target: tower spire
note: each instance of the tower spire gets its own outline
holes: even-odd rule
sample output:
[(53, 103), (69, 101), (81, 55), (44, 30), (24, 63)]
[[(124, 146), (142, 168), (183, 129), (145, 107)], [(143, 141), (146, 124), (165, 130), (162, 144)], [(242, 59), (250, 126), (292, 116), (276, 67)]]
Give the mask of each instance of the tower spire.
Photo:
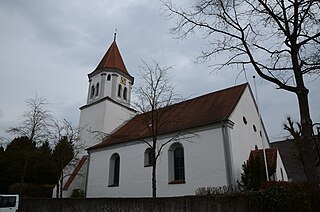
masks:
[(114, 42), (116, 42), (116, 41), (117, 27), (116, 29), (115, 27), (114, 38)]

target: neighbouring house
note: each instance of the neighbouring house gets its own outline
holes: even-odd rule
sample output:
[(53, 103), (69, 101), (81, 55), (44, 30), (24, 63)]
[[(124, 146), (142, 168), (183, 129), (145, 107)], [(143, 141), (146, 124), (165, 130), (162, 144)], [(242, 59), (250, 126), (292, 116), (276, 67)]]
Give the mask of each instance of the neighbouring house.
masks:
[[(292, 139), (287, 139), (283, 140), (270, 143), (270, 147), (277, 148), (280, 153), (282, 160), (287, 172), (288, 178), (290, 181), (297, 182), (304, 182), (307, 180), (301, 160), (301, 156), (299, 156), (299, 151), (298, 146), (294, 140)], [(320, 165), (319, 154), (320, 156), (319, 149), (319, 134), (318, 134), (314, 136), (315, 142), (316, 140), (315, 147), (315, 157), (317, 158), (317, 162), (316, 160), (318, 175), (320, 176)]]
[[(273, 181), (277, 181), (282, 180), (280, 181), (288, 180), (288, 177), (286, 171), (285, 166), (282, 161), (282, 159), (277, 148), (271, 148), (273, 147), (264, 150), (262, 149), (258, 149), (256, 146), (255, 150), (250, 151), (249, 161), (252, 158), (258, 157), (262, 159), (264, 163), (266, 161), (266, 164), (268, 168), (268, 175), (270, 180)], [(265, 161), (264, 159), (265, 157), (266, 159)]]
[[(188, 139), (178, 139), (165, 145), (157, 162), (157, 197), (169, 196), (193, 195), (198, 187), (219, 186), (235, 186), (240, 178), (242, 170), (242, 165), (249, 157), (251, 150), (258, 148), (269, 148), (269, 140), (260, 116), (250, 87), (248, 82), (181, 102), (159, 110), (161, 117), (158, 139), (159, 145), (167, 139), (178, 134), (190, 135)], [(88, 156), (83, 163), (74, 170), (69, 179), (64, 182), (64, 197), (69, 197), (73, 189), (85, 190), (86, 197), (150, 197), (152, 193), (151, 179), (152, 169), (150, 165), (150, 150), (144, 141), (150, 139), (147, 128), (141, 121), (146, 114), (138, 114), (130, 107), (131, 91), (134, 79), (126, 69), (115, 40), (114, 40), (108, 50), (95, 70), (88, 75), (89, 85), (87, 103), (80, 108), (81, 112), (80, 117), (81, 139), (86, 142)], [(276, 153), (276, 169), (273, 175), (275, 180), (286, 180), (286, 174), (280, 156)], [(85, 174), (77, 175), (76, 170), (85, 170)], [(283, 177), (278, 172), (281, 168), (284, 173)], [(85, 150), (82, 155), (86, 155)], [(80, 183), (85, 179), (85, 183)]]

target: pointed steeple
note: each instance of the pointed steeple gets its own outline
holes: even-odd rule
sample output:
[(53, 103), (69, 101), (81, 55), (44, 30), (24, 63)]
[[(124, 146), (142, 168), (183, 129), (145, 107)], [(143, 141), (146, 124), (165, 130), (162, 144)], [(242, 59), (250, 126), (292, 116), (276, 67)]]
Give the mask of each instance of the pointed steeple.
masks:
[(130, 75), (127, 70), (122, 58), (116, 42), (115, 36), (114, 39), (113, 43), (112, 43), (102, 59), (95, 70), (101, 69), (104, 68), (113, 68), (117, 69), (122, 72), (130, 76)]

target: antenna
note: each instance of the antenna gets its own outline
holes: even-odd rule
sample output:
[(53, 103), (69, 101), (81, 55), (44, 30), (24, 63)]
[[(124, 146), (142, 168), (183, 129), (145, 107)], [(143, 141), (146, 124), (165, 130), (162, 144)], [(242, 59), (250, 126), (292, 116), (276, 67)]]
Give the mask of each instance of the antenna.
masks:
[[(254, 84), (255, 94), (257, 105), (257, 109), (259, 120), (259, 127), (262, 133), (262, 131), (262, 122), (260, 110), (259, 106), (258, 95), (256, 83), (255, 76), (253, 76)], [(267, 181), (269, 181), (268, 165), (267, 162), (266, 152), (264, 144), (263, 136), (261, 132), (260, 137), (261, 135), (261, 138), (262, 146), (264, 162), (265, 167), (266, 177)]]

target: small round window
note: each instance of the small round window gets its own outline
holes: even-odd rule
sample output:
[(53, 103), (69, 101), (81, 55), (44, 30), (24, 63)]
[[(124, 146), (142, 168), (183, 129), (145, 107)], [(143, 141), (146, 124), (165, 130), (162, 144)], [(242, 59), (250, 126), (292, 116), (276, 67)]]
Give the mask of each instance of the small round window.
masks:
[(247, 121), (245, 116), (243, 116), (243, 121), (245, 125), (247, 125)]
[(253, 125), (253, 129), (255, 133), (257, 130), (257, 129), (255, 125)]

